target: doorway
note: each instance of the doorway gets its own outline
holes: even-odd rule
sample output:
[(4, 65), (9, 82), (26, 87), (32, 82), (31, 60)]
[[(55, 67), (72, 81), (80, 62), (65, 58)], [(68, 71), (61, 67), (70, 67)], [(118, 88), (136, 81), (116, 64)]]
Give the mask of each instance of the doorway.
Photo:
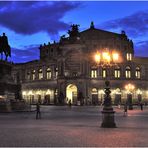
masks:
[(77, 104), (77, 86), (73, 84), (69, 84), (66, 89), (66, 103), (70, 102), (69, 101), (70, 99), (72, 104)]

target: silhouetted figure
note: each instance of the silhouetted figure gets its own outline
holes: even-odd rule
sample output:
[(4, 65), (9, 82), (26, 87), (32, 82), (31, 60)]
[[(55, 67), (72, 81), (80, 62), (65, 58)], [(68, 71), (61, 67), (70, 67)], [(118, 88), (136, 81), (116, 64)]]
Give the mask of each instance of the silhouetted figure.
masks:
[(68, 102), (69, 107), (71, 108), (72, 103), (71, 102), (71, 98)]
[(140, 106), (142, 112), (143, 110), (143, 103), (141, 101)]
[(3, 47), (2, 43), (3, 45), (2, 41), (2, 37), (0, 35), (0, 49), (1, 59), (3, 59), (3, 50), (2, 45)]
[(92, 29), (94, 29), (94, 22), (92, 20), (90, 27)]
[(125, 103), (124, 106), (124, 116), (127, 116), (127, 103)]
[(41, 117), (40, 106), (39, 101), (36, 105), (36, 119), (41, 119)]
[(7, 61), (8, 56), (11, 57), (11, 49), (8, 43), (8, 39), (6, 35), (5, 34), (4, 32), (2, 37), (1, 35), (0, 38), (0, 49), (1, 59), (3, 59), (3, 52), (5, 55), (5, 60)]

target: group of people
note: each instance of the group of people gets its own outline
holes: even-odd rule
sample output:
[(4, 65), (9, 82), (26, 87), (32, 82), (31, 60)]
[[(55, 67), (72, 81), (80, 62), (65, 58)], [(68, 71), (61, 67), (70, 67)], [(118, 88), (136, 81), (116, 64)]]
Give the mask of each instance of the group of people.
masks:
[[(127, 116), (128, 107), (128, 103), (126, 102), (125, 101), (124, 108), (124, 116)], [(139, 103), (141, 111), (143, 111), (143, 103), (141, 102)]]
[[(40, 104), (41, 103), (37, 102), (36, 107), (36, 119), (41, 119), (41, 113), (40, 108)], [(124, 107), (124, 116), (127, 116), (128, 108), (128, 104), (129, 103), (125, 102)], [(143, 104), (144, 103), (140, 102), (140, 108), (142, 112), (143, 110)], [(68, 105), (71, 109), (71, 104), (72, 106), (71, 100), (68, 100)]]

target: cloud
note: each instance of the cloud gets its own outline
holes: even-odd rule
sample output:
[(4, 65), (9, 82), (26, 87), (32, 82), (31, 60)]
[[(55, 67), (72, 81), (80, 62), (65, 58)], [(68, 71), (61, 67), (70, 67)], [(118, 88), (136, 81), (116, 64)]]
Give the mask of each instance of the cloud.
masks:
[(130, 37), (135, 37), (144, 35), (144, 34), (148, 33), (148, 10), (144, 10), (146, 11), (140, 11), (136, 13), (135, 13), (132, 15), (119, 19), (111, 20), (103, 23), (98, 26), (102, 28), (104, 29), (117, 30), (119, 31), (120, 30), (125, 30), (128, 35), (130, 35)]
[(63, 2), (55, 1), (57, 2), (45, 1), (35, 1), (37, 2), (31, 1), (10, 1), (8, 2), (0, 2), (0, 25), (1, 25), (10, 29), (16, 32), (17, 33), (28, 35), (29, 34), (33, 34), (42, 31), (48, 32), (50, 34), (57, 34), (59, 31), (64, 30), (69, 28), (69, 25), (61, 21), (62, 17), (69, 11), (78, 7), (80, 3), (78, 2)]
[(26, 47), (25, 50), (14, 48), (11, 49), (11, 60), (15, 63), (20, 63), (24, 62), (22, 63), (34, 60), (38, 60), (39, 58), (39, 48), (38, 50), (39, 46), (40, 45), (33, 45)]
[(135, 55), (138, 56), (148, 57), (148, 40), (144, 41), (140, 41), (135, 44)]

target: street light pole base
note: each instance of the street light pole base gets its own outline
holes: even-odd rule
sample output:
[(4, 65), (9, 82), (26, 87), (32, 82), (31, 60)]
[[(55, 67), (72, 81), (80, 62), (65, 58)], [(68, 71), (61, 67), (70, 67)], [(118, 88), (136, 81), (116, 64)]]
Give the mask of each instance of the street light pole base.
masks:
[(103, 128), (116, 128), (116, 124), (114, 120), (114, 116), (115, 110), (114, 112), (112, 107), (104, 107), (103, 111), (102, 112), (102, 121), (103, 119), (101, 126)]

